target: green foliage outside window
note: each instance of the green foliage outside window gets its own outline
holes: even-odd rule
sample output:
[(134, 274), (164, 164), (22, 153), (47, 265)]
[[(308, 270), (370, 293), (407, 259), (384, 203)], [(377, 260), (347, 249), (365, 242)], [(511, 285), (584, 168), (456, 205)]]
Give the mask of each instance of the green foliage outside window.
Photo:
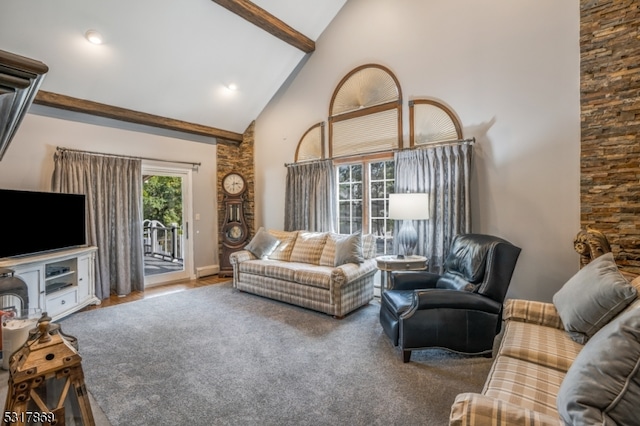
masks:
[(177, 223), (179, 227), (182, 222), (182, 182), (180, 177), (162, 176), (150, 176), (144, 180), (143, 191), (143, 219), (156, 220), (168, 227), (173, 223)]

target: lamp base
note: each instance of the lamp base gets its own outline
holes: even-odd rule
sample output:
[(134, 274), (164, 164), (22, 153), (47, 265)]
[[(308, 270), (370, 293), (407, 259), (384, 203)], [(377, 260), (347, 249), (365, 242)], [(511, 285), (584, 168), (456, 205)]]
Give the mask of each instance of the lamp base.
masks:
[(397, 236), (399, 247), (400, 255), (399, 253), (398, 258), (403, 258), (406, 256), (412, 256), (414, 253), (417, 244), (418, 236), (416, 229), (415, 229), (411, 220), (404, 220)]

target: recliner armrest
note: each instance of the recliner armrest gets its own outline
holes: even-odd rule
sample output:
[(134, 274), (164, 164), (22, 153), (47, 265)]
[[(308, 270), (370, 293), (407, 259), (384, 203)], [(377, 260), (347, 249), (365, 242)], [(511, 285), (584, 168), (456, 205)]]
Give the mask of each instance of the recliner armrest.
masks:
[(414, 290), (435, 288), (440, 275), (424, 271), (393, 271), (390, 276), (391, 278), (391, 288), (395, 290)]
[(426, 289), (424, 290), (417, 290), (414, 294), (414, 299), (412, 306), (409, 310), (442, 309), (476, 310), (495, 314), (500, 314), (503, 305), (485, 296), (470, 292), (445, 289)]

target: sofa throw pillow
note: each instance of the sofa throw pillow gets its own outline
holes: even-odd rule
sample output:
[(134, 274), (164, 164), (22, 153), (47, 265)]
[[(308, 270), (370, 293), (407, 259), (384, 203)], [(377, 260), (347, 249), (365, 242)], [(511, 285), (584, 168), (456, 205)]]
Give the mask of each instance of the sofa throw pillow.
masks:
[[(320, 260), (320, 265), (334, 267), (346, 263), (351, 263), (343, 260), (350, 257), (350, 253), (353, 254), (355, 249), (355, 259), (361, 259), (357, 262), (352, 263), (362, 263), (364, 260), (363, 243), (364, 245), (364, 237), (360, 236), (360, 248), (359, 252), (354, 246), (354, 244), (358, 244), (357, 239), (353, 234), (347, 234), (329, 233)], [(341, 254), (337, 258), (338, 245), (340, 245)], [(343, 263), (338, 263), (338, 260), (343, 261)]]
[(583, 344), (636, 298), (637, 292), (619, 272), (611, 252), (597, 258), (583, 268), (570, 279), (563, 286), (553, 297), (553, 303), (557, 310), (566, 330), (574, 341)]
[(638, 424), (638, 401), (640, 401), (640, 308), (634, 308), (622, 313), (594, 335), (580, 352), (569, 369), (559, 389), (557, 400), (558, 412), (566, 425), (605, 425), (614, 424), (625, 425)]
[(353, 263), (358, 264), (363, 263), (362, 237), (360, 232), (357, 232), (339, 240), (336, 242), (335, 261), (334, 266), (339, 266), (348, 263)]
[(318, 265), (320, 264), (320, 258), (325, 245), (328, 233), (322, 232), (299, 231), (290, 257), (290, 261)]
[(375, 235), (370, 233), (362, 236), (362, 245), (363, 257), (366, 259), (370, 259), (375, 258), (377, 254), (376, 237)]
[(269, 259), (273, 260), (290, 261), (290, 258), (296, 238), (298, 231), (286, 231), (274, 230), (270, 229), (268, 232), (273, 236), (279, 240), (280, 240), (280, 244), (276, 248), (268, 257)]
[(270, 255), (278, 245), (280, 241), (268, 232), (264, 227), (260, 227), (248, 245), (244, 247), (258, 258), (263, 258)]
[(331, 232), (328, 233), (324, 248), (320, 258), (320, 263), (318, 264), (322, 266), (326, 266), (335, 267), (335, 257), (336, 245), (337, 241), (341, 239), (346, 237), (346, 235)]

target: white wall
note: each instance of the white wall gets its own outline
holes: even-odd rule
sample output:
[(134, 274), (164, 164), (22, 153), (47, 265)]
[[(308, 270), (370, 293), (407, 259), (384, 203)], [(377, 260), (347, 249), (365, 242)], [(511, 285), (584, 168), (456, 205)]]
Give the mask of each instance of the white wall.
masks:
[[(216, 195), (216, 145), (188, 141), (162, 136), (38, 115), (30, 114), (26, 115), (0, 164), (0, 188), (49, 191), (51, 187), (51, 178), (54, 166), (53, 157), (57, 146), (105, 153), (202, 163), (192, 176), (193, 192), (193, 214), (200, 214), (200, 221), (190, 221), (195, 228), (194, 239), (194, 268), (218, 266)], [(191, 167), (172, 163), (162, 163), (163, 166)], [(42, 211), (42, 217), (46, 220), (46, 211)]]
[(341, 78), (356, 67), (368, 63), (377, 63), (388, 67), (399, 78), (405, 102), (404, 121), (405, 144), (408, 140), (408, 99), (430, 97), (444, 102), (458, 114), (464, 128), (464, 137), (476, 137), (472, 199), (473, 232), (496, 234), (523, 248), (513, 279), (509, 296), (549, 301), (554, 292), (578, 269), (578, 259), (571, 242), (579, 229), (579, 167), (580, 133), (579, 86), (579, 0), (482, 0), (349, 0), (316, 44), (316, 50), (288, 85), (282, 89), (257, 119), (255, 131), (256, 189), (256, 225), (282, 229), (284, 221), (285, 163), (293, 161), (297, 144), (305, 129), (327, 117), (331, 96)]

